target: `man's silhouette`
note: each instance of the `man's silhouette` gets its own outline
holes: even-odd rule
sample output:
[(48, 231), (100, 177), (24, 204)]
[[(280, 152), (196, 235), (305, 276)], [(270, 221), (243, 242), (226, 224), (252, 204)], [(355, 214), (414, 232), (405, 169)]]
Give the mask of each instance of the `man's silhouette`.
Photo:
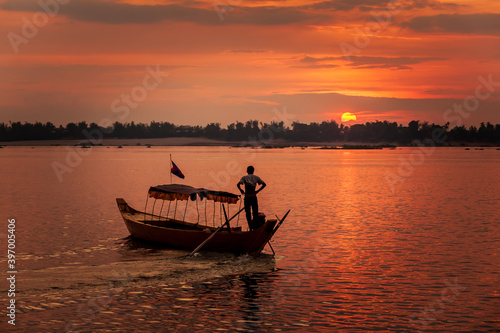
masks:
[[(241, 193), (245, 195), (244, 202), (244, 206), (246, 214), (247, 221), (251, 230), (252, 230), (255, 222), (259, 221), (258, 220), (258, 205), (257, 194), (266, 187), (266, 183), (259, 177), (254, 174), (254, 166), (248, 166), (247, 171), (248, 174), (242, 177), (237, 185), (237, 186)], [(241, 185), (245, 185), (245, 191), (242, 190)], [(256, 186), (261, 184), (261, 186), (257, 191)], [(254, 224), (252, 221), (252, 212), (253, 214), (253, 218)]]

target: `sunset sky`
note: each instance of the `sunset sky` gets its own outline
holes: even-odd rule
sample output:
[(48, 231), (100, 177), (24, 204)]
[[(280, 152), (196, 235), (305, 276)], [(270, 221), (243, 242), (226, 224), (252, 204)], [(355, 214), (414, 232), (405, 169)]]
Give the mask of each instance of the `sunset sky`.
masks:
[[(381, 120), (395, 121), (405, 124), (411, 120), (470, 125), (478, 125), (482, 122), (500, 123), (500, 1), (472, 0), (415, 0), (251, 1), (247, 0), (183, 1), (153, 0), (40, 0), (47, 7), (43, 10), (36, 0), (0, 0), (0, 76), (0, 121), (52, 122), (56, 125), (82, 121), (101, 123), (103, 119), (125, 122), (169, 121), (176, 124), (203, 125), (212, 122), (228, 123), (253, 119), (268, 123), (286, 110), (288, 120), (304, 122), (331, 120), (340, 122), (342, 113), (350, 112), (356, 115), (354, 123)], [(453, 106), (465, 104), (470, 111), (453, 111)], [(150, 71), (161, 71), (155, 80)]]

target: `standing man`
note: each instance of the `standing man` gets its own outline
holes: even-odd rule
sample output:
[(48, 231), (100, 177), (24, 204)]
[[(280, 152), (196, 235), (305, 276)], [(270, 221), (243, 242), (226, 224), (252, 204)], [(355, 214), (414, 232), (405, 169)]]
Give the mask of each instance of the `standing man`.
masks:
[[(247, 175), (243, 176), (237, 185), (237, 186), (241, 193), (245, 195), (244, 202), (244, 206), (246, 214), (247, 221), (251, 230), (253, 229), (252, 216), (253, 212), (253, 219), (254, 223), (258, 221), (258, 207), (257, 194), (266, 187), (266, 183), (259, 177), (254, 174), (254, 166), (247, 166)], [(262, 185), (257, 191), (256, 188), (257, 184)], [(241, 185), (245, 185), (245, 191), (242, 190)]]

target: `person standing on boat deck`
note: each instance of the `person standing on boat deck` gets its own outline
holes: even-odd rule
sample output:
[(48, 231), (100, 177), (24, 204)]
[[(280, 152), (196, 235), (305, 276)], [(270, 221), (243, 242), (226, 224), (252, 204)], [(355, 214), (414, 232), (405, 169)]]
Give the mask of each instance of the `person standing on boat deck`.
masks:
[[(244, 202), (244, 206), (246, 214), (247, 221), (249, 225), (250, 229), (252, 229), (252, 212), (253, 214), (253, 221), (257, 221), (258, 217), (258, 207), (257, 194), (261, 191), (266, 187), (266, 183), (259, 177), (254, 174), (254, 166), (247, 166), (247, 175), (243, 176), (240, 180), (237, 186), (241, 193), (245, 195)], [(245, 185), (245, 190), (242, 190), (241, 185)], [(257, 185), (262, 185), (258, 190), (256, 189)]]

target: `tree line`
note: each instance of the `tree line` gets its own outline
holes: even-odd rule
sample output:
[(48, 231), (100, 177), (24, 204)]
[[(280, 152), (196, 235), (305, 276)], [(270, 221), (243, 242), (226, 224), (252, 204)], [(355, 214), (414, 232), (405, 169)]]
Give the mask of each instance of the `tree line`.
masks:
[(131, 122), (124, 123), (116, 122), (111, 126), (103, 127), (93, 122), (89, 124), (85, 122), (69, 123), (65, 126), (56, 126), (50, 122), (23, 123), (19, 122), (0, 123), (0, 141), (41, 140), (52, 140), (73, 139), (88, 140), (90, 135), (100, 135), (104, 138), (138, 138), (198, 137), (237, 142), (253, 140), (265, 141), (269, 139), (281, 139), (292, 142), (323, 142), (342, 141), (349, 142), (394, 143), (406, 145), (427, 140), (432, 140), (432, 133), (437, 129), (446, 135), (446, 141), (469, 143), (479, 143), (500, 144), (500, 124), (481, 123), (479, 127), (456, 126), (451, 128), (448, 123), (444, 125), (432, 124), (415, 120), (410, 122), (405, 126), (396, 122), (380, 121), (370, 122), (348, 126), (332, 121), (306, 123), (294, 122), (289, 126), (285, 126), (283, 122), (262, 123), (256, 120), (250, 120), (244, 123), (240, 122), (232, 123), (223, 128), (220, 123), (212, 123), (202, 126), (177, 125), (167, 122), (159, 122), (153, 121), (148, 124)]

